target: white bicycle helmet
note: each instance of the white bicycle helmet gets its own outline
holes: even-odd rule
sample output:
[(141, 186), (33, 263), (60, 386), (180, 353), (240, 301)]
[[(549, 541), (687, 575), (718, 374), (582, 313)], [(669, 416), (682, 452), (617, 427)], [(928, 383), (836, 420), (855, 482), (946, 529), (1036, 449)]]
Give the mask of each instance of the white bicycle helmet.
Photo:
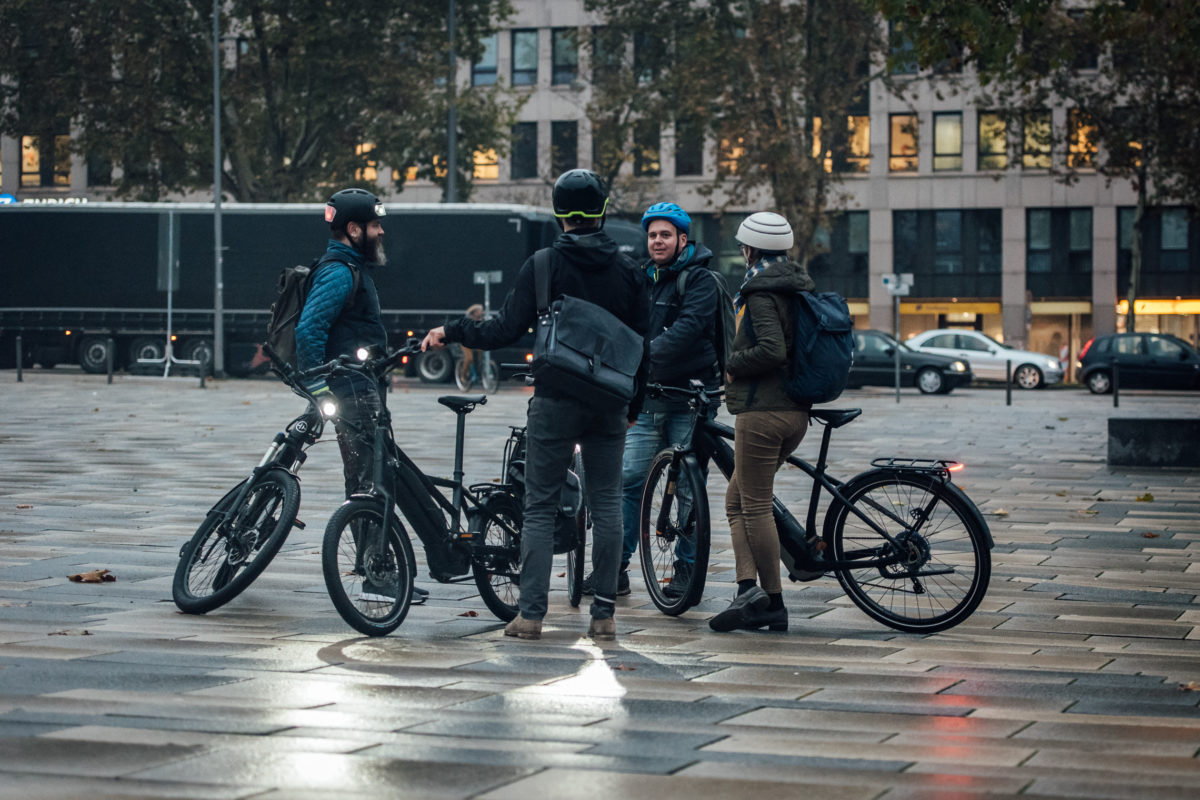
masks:
[(738, 242), (761, 251), (772, 252), (782, 252), (792, 248), (794, 240), (792, 228), (784, 217), (773, 212), (762, 211), (752, 214), (741, 223), (735, 237)]

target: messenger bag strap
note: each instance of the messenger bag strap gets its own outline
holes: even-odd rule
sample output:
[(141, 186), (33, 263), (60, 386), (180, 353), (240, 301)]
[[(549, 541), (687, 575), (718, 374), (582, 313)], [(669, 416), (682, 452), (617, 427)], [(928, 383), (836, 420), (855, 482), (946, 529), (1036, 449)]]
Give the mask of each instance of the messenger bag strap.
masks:
[(548, 248), (544, 248), (535, 252), (533, 256), (533, 263), (537, 309), (538, 316), (542, 316), (548, 312), (550, 303), (550, 279), (549, 258), (550, 252)]

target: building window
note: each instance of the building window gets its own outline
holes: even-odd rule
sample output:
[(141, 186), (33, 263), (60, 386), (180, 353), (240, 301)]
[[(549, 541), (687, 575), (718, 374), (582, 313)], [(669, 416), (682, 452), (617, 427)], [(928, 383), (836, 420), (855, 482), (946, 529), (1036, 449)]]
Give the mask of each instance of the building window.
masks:
[(718, 173), (722, 175), (737, 175), (740, 167), (740, 160), (745, 156), (744, 140), (742, 136), (734, 138), (724, 138), (720, 140), (718, 147), (718, 157), (717, 161)]
[(933, 167), (934, 171), (944, 171), (961, 170), (963, 165), (962, 150), (962, 112), (940, 112), (934, 114), (933, 120), (934, 126), (934, 146)]
[(941, 274), (958, 274), (963, 272), (962, 221), (962, 211), (936, 211), (934, 221), (935, 243), (934, 272)]
[(822, 118), (814, 117), (812, 122), (813, 152), (814, 159), (820, 157), (824, 153), (824, 167), (826, 171), (851, 172), (865, 173), (869, 171), (870, 147), (870, 134), (869, 115), (852, 115), (847, 118), (847, 133), (843, 144), (831, 143), (827, 146), (823, 145), (822, 136)]
[(556, 176), (577, 167), (578, 160), (577, 131), (577, 123), (573, 121), (552, 121), (551, 126), (551, 151), (552, 173)]
[(681, 117), (676, 120), (675, 135), (675, 176), (697, 176), (703, 173), (703, 150), (704, 140), (703, 129), (699, 122)]
[(1025, 114), (1022, 123), (1022, 167), (1026, 169), (1047, 169), (1051, 168), (1052, 148), (1052, 138), (1051, 111), (1038, 111)]
[(92, 154), (86, 158), (87, 182), (88, 186), (112, 186), (112, 163), (110, 159), (104, 156)]
[(915, 172), (918, 168), (918, 156), (917, 141), (918, 119), (915, 114), (891, 114), (890, 119), (889, 160), (889, 172)]
[(623, 129), (620, 125), (602, 120), (592, 122), (592, 170), (603, 176), (612, 176), (616, 175), (625, 159), (625, 148), (622, 136)]
[(1035, 296), (1066, 297), (1088, 296), (1091, 292), (1092, 252), (1092, 212), (1090, 208), (1062, 209), (1035, 208), (1026, 210), (1026, 286)]
[(537, 81), (538, 61), (538, 31), (532, 29), (512, 30), (511, 36), (512, 52), (512, 74), (511, 81), (513, 86), (536, 85)]
[(494, 34), (481, 39), (484, 50), (478, 61), (472, 64), (472, 85), (479, 86), (495, 84), (497, 79), (497, 49), (498, 35)]
[(576, 80), (578, 72), (578, 51), (575, 28), (553, 28), (552, 33), (552, 84), (557, 85), (571, 84)]
[(1069, 209), (1068, 216), (1069, 242), (1068, 251), (1069, 265), (1071, 273), (1092, 273), (1092, 210), (1088, 208)]
[(978, 170), (982, 171), (1007, 169), (1008, 164), (1007, 122), (1000, 114), (984, 112), (978, 115)]
[(510, 176), (514, 180), (533, 178), (537, 177), (537, 122), (523, 122), (515, 124), (512, 128), (512, 142)]
[(868, 269), (869, 241), (869, 213), (864, 211), (852, 211), (829, 216), (829, 227), (819, 225), (814, 234), (815, 253), (808, 263), (809, 273), (821, 288), (837, 292), (846, 297), (866, 297), (869, 293)]
[(362, 166), (355, 170), (355, 179), (359, 181), (372, 182), (376, 181), (377, 177), (377, 161), (369, 156), (375, 148), (375, 144), (368, 142), (357, 144), (355, 150), (355, 155), (359, 157)]
[(22, 188), (41, 187), (68, 187), (70, 183), (70, 137), (66, 134), (45, 136), (21, 136), (21, 169), (20, 184)]
[(665, 46), (664, 41), (645, 32), (636, 32), (633, 38), (634, 51), (633, 55), (634, 61), (634, 73), (639, 84), (647, 83), (654, 78), (654, 59), (657, 51)]
[(1027, 248), (1026, 271), (1030, 273), (1049, 273), (1051, 269), (1051, 211), (1047, 209), (1028, 209), (1027, 214), (1027, 228), (1026, 232)]
[(891, 56), (891, 73), (895, 75), (912, 75), (918, 73), (918, 67), (913, 40), (904, 31), (903, 23), (898, 24), (893, 21), (889, 21), (889, 37)]
[(499, 179), (499, 162), (497, 152), (493, 147), (485, 150), (475, 151), (473, 155), (473, 179), (481, 181), (494, 181)]
[(1094, 156), (1097, 150), (1095, 143), (1095, 125), (1087, 114), (1077, 109), (1068, 109), (1068, 166), (1078, 169), (1086, 169), (1094, 167)]
[(645, 120), (636, 122), (634, 129), (633, 171), (635, 176), (642, 177), (651, 177), (660, 175), (660, 155), (661, 135), (658, 123), (652, 120)]
[(593, 84), (599, 84), (619, 74), (620, 67), (624, 58), (625, 44), (624, 37), (619, 37), (608, 31), (605, 27), (597, 26), (592, 31), (591, 65), (592, 71), (592, 80)]
[(1087, 11), (1083, 9), (1072, 9), (1067, 11), (1068, 16), (1073, 22), (1072, 38), (1076, 39), (1078, 48), (1073, 63), (1073, 68), (1079, 70), (1095, 70), (1098, 66), (1099, 49), (1094, 42), (1088, 41), (1087, 24)]
[(1182, 208), (1169, 208), (1162, 211), (1160, 219), (1161, 248), (1160, 269), (1166, 272), (1186, 272), (1188, 268), (1188, 253), (1189, 223), (1187, 210)]

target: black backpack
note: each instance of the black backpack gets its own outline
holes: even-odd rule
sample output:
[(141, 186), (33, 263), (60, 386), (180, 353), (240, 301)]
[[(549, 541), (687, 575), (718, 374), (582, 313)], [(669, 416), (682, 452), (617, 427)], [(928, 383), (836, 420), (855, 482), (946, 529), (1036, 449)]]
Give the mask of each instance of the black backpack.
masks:
[(715, 323), (716, 327), (713, 341), (717, 356), (719, 370), (723, 382), (728, 357), (731, 352), (734, 335), (736, 331), (736, 313), (734, 309), (733, 300), (721, 275), (706, 267), (694, 265), (681, 270), (676, 281), (676, 294), (681, 306), (684, 297), (687, 277), (694, 268), (709, 273), (717, 285), (719, 298)]
[(853, 325), (846, 300), (835, 292), (816, 293), (801, 291), (793, 295), (791, 307), (793, 324), (793, 337), (787, 373), (783, 381), (783, 388), (790, 399), (800, 404), (817, 404), (830, 402), (840, 396), (846, 385), (853, 357)]
[[(282, 269), (277, 282), (278, 297), (271, 307), (271, 316), (268, 323), (266, 343), (272, 347), (281, 359), (296, 368), (296, 350), (295, 331), (316, 274), (325, 265), (330, 263), (347, 263), (327, 255), (316, 259), (309, 265), (299, 265)], [(352, 302), (362, 284), (359, 268), (347, 264), (353, 276), (353, 287), (346, 301), (346, 307)]]

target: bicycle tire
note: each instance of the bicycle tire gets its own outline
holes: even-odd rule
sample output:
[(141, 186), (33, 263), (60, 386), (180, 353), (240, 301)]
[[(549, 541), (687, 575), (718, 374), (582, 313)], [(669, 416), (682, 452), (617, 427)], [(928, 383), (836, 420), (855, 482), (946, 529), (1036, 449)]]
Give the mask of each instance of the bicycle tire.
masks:
[[(987, 590), (991, 568), (989, 536), (970, 500), (960, 491), (937, 476), (874, 469), (853, 478), (841, 490), (846, 500), (907, 547), (912, 566), (899, 563), (888, 566), (845, 567), (833, 570), (847, 596), (871, 618), (897, 630), (914, 633), (932, 633), (953, 627), (968, 617), (980, 603)], [(824, 526), (827, 556), (835, 562), (856, 558), (876, 558), (897, 552), (895, 547), (839, 502), (834, 502), (827, 511)], [(911, 521), (917, 509), (928, 509), (928, 514), (915, 533), (907, 533), (895, 514)], [(913, 575), (913, 569), (954, 570), (947, 574)]]
[(382, 501), (375, 499), (352, 499), (340, 506), (330, 519), (325, 531), (322, 548), (322, 570), (327, 590), (336, 609), (345, 622), (359, 632), (369, 636), (383, 636), (396, 629), (404, 620), (410, 608), (415, 571), (415, 560), (408, 534), (396, 516), (392, 512), (387, 540), (381, 544), (380, 532), (383, 522)]
[(466, 375), (463, 374), (464, 371), (462, 361), (455, 361), (453, 369), (455, 384), (459, 392), (464, 393), (470, 391), (474, 384), (471, 374), (473, 371), (469, 365), (466, 369)]
[(498, 391), (500, 379), (499, 370), (497, 363), (489, 358), (486, 369), (482, 369), (480, 380), (484, 393), (488, 394), (492, 394)]
[(299, 480), (283, 469), (270, 469), (257, 477), (231, 519), (228, 514), (246, 480), (239, 484), (214, 505), (190, 540), (181, 550), (172, 585), (173, 601), (182, 612), (192, 614), (207, 613), (229, 602), (245, 590), (263, 571), (277, 553), (294, 525), (300, 502)]
[(579, 480), (581, 497), (575, 520), (577, 537), (575, 547), (567, 552), (567, 587), (569, 604), (576, 609), (581, 603), (586, 562), (586, 553), (588, 518), (586, 499), (586, 485), (581, 455), (577, 451), (572, 458), (572, 468)]
[(518, 533), (514, 535), (486, 516), (481, 517), (480, 529), (473, 534), (476, 547), (472, 557), (474, 578), (482, 600), (491, 612), (501, 621), (508, 622), (515, 618), (519, 611), (518, 605), (521, 563), (521, 547), (520, 534), (523, 516), (522, 506), (512, 494), (501, 490), (488, 496), (481, 505), (487, 513), (502, 520)]
[[(676, 456), (671, 448), (656, 454), (648, 472), (641, 501), (639, 555), (646, 587), (654, 605), (665, 614), (675, 617), (698, 603), (702, 596), (708, 564), (710, 545), (710, 526), (706, 488), (699, 465), (690, 453), (682, 456), (675, 485), (671, 486), (670, 467)], [(691, 541), (695, 554), (687, 587), (678, 596), (670, 596), (665, 592), (675, 570), (677, 544), (681, 538)], [(668, 490), (672, 493), (671, 504), (664, 531), (657, 531), (657, 524)], [(693, 497), (690, 506), (676, 501), (679, 495)], [(680, 508), (684, 509), (684, 518), (680, 518)]]

